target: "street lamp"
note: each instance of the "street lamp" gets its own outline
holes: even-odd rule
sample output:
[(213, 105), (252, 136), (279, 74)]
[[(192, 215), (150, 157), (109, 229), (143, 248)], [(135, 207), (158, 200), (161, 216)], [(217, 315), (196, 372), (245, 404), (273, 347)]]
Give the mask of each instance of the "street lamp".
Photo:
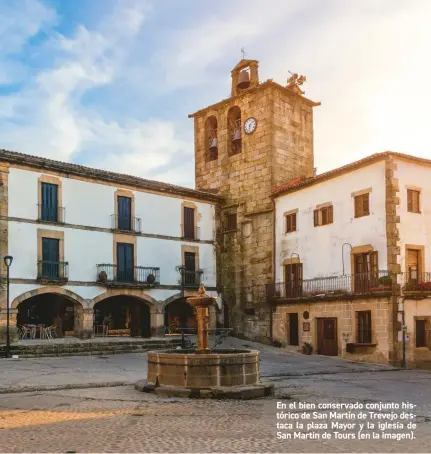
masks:
[(9, 359), (10, 353), (10, 342), (9, 321), (9, 284), (10, 284), (9, 279), (9, 269), (11, 265), (13, 260), (13, 256), (5, 256), (4, 258), (4, 262), (7, 269), (7, 296), (6, 300), (7, 316), (6, 340), (6, 344), (5, 357)]

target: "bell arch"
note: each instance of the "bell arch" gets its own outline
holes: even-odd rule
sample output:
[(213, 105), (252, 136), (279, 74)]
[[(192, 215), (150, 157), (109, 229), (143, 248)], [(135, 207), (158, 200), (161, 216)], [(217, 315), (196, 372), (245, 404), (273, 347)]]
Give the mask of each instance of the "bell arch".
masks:
[(229, 109), (227, 116), (228, 136), (228, 155), (231, 156), (241, 153), (242, 149), (242, 142), (241, 119), (241, 111), (239, 107), (235, 105)]
[(15, 298), (12, 302), (10, 308), (13, 309), (17, 309), (19, 304), (24, 301), (34, 296), (45, 294), (52, 294), (63, 295), (76, 302), (80, 304), (83, 308), (87, 308), (87, 304), (86, 300), (75, 293), (69, 290), (59, 287), (42, 287), (22, 294)]
[(218, 159), (218, 136), (217, 132), (218, 128), (217, 118), (213, 115), (210, 115), (205, 122), (205, 162), (213, 161)]

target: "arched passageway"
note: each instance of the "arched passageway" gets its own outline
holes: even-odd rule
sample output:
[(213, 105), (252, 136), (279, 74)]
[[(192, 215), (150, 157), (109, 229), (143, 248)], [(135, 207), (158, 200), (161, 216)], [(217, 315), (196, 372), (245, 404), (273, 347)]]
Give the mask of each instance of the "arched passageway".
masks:
[(151, 318), (149, 305), (144, 301), (136, 297), (128, 295), (117, 295), (104, 299), (94, 305), (94, 331), (95, 335), (146, 337), (151, 337)]
[(18, 304), (18, 310), (16, 322), (18, 327), (24, 325), (33, 325), (45, 327), (52, 326), (56, 326), (55, 331), (58, 337), (62, 337), (68, 335), (73, 335), (78, 328), (82, 323), (82, 305), (62, 294), (50, 293), (45, 293), (36, 295), (24, 300)]
[(186, 302), (184, 298), (180, 298), (175, 300), (168, 304), (165, 308), (165, 327), (169, 330), (181, 328), (196, 328), (196, 322), (195, 311), (194, 307), (190, 304)]

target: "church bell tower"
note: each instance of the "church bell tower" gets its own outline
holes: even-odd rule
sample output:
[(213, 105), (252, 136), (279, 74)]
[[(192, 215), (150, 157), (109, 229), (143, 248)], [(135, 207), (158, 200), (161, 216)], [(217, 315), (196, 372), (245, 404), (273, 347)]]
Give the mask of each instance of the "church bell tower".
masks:
[(235, 333), (251, 339), (267, 342), (271, 340), (269, 306), (266, 299), (265, 284), (272, 282), (274, 274), (273, 265), (274, 214), (271, 196), (275, 187), (282, 185), (296, 178), (304, 179), (313, 176), (314, 168), (313, 141), (313, 107), (321, 105), (306, 98), (300, 87), (306, 79), (294, 73), (285, 86), (270, 80), (259, 82), (258, 61), (243, 59), (231, 71), (232, 86), (230, 97), (210, 106), (204, 108), (189, 116), (194, 119), (195, 149), (195, 181), (196, 189), (217, 193), (225, 198), (217, 217), (217, 249), (218, 285), (229, 310), (229, 323)]

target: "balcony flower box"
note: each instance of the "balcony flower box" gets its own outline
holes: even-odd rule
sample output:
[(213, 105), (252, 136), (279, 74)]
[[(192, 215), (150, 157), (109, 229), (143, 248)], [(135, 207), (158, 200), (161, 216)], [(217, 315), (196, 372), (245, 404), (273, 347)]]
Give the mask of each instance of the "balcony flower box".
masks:
[(370, 293), (371, 292), (386, 292), (391, 290), (392, 288), (392, 286), (390, 285), (380, 285), (377, 287), (375, 287), (369, 288)]
[(422, 282), (416, 284), (408, 283), (405, 285), (404, 290), (405, 292), (418, 294), (421, 293), (431, 293), (431, 282)]

